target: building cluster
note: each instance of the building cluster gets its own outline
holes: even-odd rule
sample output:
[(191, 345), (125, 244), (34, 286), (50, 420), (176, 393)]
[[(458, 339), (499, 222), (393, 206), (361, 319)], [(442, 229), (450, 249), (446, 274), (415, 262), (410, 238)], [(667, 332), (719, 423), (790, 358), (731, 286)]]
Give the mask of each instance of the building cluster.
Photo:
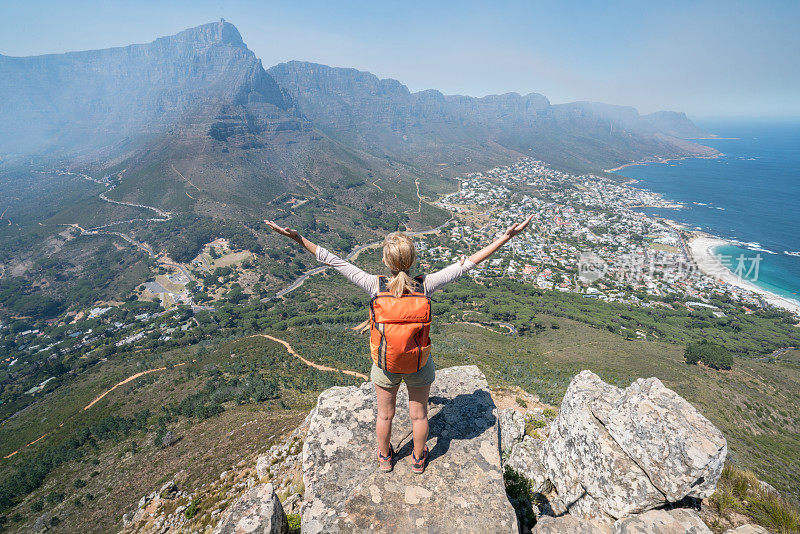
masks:
[(422, 245), (424, 262), (451, 261), (453, 252), (461, 254), (468, 250), (476, 250), (504, 232), (506, 228), (532, 214), (531, 228), (474, 271), (473, 277), (507, 276), (528, 281), (541, 288), (583, 293), (587, 298), (626, 302), (646, 306), (672, 306), (668, 303), (675, 295), (705, 302), (715, 293), (728, 293), (749, 304), (760, 305), (760, 297), (716, 280), (700, 272), (690, 258), (684, 236), (685, 230), (673, 221), (652, 217), (638, 210), (644, 208), (681, 209), (682, 205), (667, 201), (657, 194), (610, 178), (590, 174), (574, 175), (553, 169), (541, 161), (525, 159), (514, 164), (464, 176), (457, 191), (442, 198), (437, 205), (458, 215), (445, 233), (445, 241), (430, 240)]

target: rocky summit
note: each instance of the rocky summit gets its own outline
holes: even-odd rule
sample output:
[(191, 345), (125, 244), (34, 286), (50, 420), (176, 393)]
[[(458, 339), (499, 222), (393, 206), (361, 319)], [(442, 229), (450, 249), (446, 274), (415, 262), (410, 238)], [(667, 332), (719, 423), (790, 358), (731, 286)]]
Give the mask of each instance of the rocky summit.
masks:
[(506, 496), (499, 452), (497, 411), (490, 395), (485, 377), (475, 365), (439, 370), (430, 395), (430, 461), (424, 475), (412, 474), (409, 463), (412, 449), (406, 389), (400, 388), (391, 441), (397, 452), (397, 463), (393, 472), (385, 473), (377, 469), (374, 432), (376, 409), (374, 387), (370, 382), (358, 387), (336, 387), (323, 392), (312, 414), (303, 452), (305, 495), (301, 529), (307, 533), (366, 531), (421, 532), (517, 532), (517, 522), (514, 511)]
[[(587, 370), (572, 379), (558, 412), (538, 406), (496, 409), (483, 374), (474, 365), (439, 370), (430, 395), (430, 464), (421, 476), (410, 472), (411, 436), (407, 390), (400, 388), (391, 441), (398, 455), (394, 471), (387, 473), (377, 470), (374, 430), (376, 411), (374, 385), (368, 382), (358, 387), (333, 387), (321, 393), (318, 403), (300, 426), (256, 462), (255, 473), (244, 474), (241, 495), (226, 495), (227, 503), (210, 516), (217, 533), (267, 532), (285, 534), (296, 527), (299, 514), (303, 533), (368, 532), (446, 532), (564, 534), (711, 534), (707, 516), (697, 512), (715, 490), (727, 452), (725, 437), (691, 405), (655, 378), (640, 379), (624, 389), (609, 385)], [(184, 506), (176, 507), (183, 493), (171, 482), (140, 502), (140, 511), (126, 521), (126, 532), (185, 532)], [(740, 525), (725, 534), (765, 534), (759, 525)], [(222, 474), (220, 493), (231, 487), (230, 475)]]

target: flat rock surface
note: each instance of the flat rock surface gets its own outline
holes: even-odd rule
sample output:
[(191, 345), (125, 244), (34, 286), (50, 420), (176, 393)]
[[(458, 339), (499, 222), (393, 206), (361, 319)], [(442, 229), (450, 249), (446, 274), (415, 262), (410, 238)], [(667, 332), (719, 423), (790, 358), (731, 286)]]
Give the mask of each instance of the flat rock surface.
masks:
[(614, 534), (711, 534), (713, 533), (694, 511), (680, 508), (672, 510), (651, 510), (640, 515), (620, 520), (614, 524)]
[(413, 474), (410, 469), (411, 442), (407, 436), (411, 429), (406, 388), (401, 385), (391, 440), (397, 451), (395, 470), (387, 474), (377, 469), (374, 429), (376, 406), (373, 385), (367, 382), (360, 387), (334, 387), (322, 393), (310, 419), (309, 431), (303, 449), (305, 496), (301, 530), (309, 533), (362, 531), (387, 532), (517, 532), (516, 517), (505, 493), (499, 452), (497, 411), (491, 399), (485, 377), (475, 365), (439, 370), (431, 391), (430, 404), (430, 461), (424, 475)]

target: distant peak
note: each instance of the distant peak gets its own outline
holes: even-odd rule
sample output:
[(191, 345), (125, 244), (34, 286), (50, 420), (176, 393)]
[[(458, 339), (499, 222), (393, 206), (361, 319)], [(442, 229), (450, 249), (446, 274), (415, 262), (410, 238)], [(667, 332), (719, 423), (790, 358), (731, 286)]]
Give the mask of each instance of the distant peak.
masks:
[(221, 18), (219, 21), (206, 24), (185, 30), (177, 34), (173, 37), (183, 40), (189, 40), (208, 45), (218, 43), (222, 43), (240, 47), (246, 47), (241, 35), (235, 26)]

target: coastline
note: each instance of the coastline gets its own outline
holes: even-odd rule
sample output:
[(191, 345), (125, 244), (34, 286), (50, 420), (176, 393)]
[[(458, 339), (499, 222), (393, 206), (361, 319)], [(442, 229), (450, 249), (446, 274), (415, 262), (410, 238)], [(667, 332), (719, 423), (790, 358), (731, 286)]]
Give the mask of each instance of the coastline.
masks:
[(758, 294), (767, 302), (772, 305), (789, 311), (800, 316), (800, 303), (770, 292), (751, 282), (738, 277), (727, 267), (721, 263), (715, 253), (717, 247), (734, 244), (729, 241), (696, 231), (688, 241), (688, 249), (693, 261), (703, 273), (722, 282), (738, 288)]
[[(627, 163), (611, 169), (604, 170), (604, 172), (613, 173), (628, 167), (639, 165), (644, 165), (656, 163), (666, 164), (672, 161), (679, 161), (689, 159), (715, 159), (724, 155), (723, 152), (706, 156), (701, 155), (687, 156), (683, 156), (671, 158), (659, 158), (648, 160), (644, 160)], [(718, 139), (717, 137), (712, 139)]]

